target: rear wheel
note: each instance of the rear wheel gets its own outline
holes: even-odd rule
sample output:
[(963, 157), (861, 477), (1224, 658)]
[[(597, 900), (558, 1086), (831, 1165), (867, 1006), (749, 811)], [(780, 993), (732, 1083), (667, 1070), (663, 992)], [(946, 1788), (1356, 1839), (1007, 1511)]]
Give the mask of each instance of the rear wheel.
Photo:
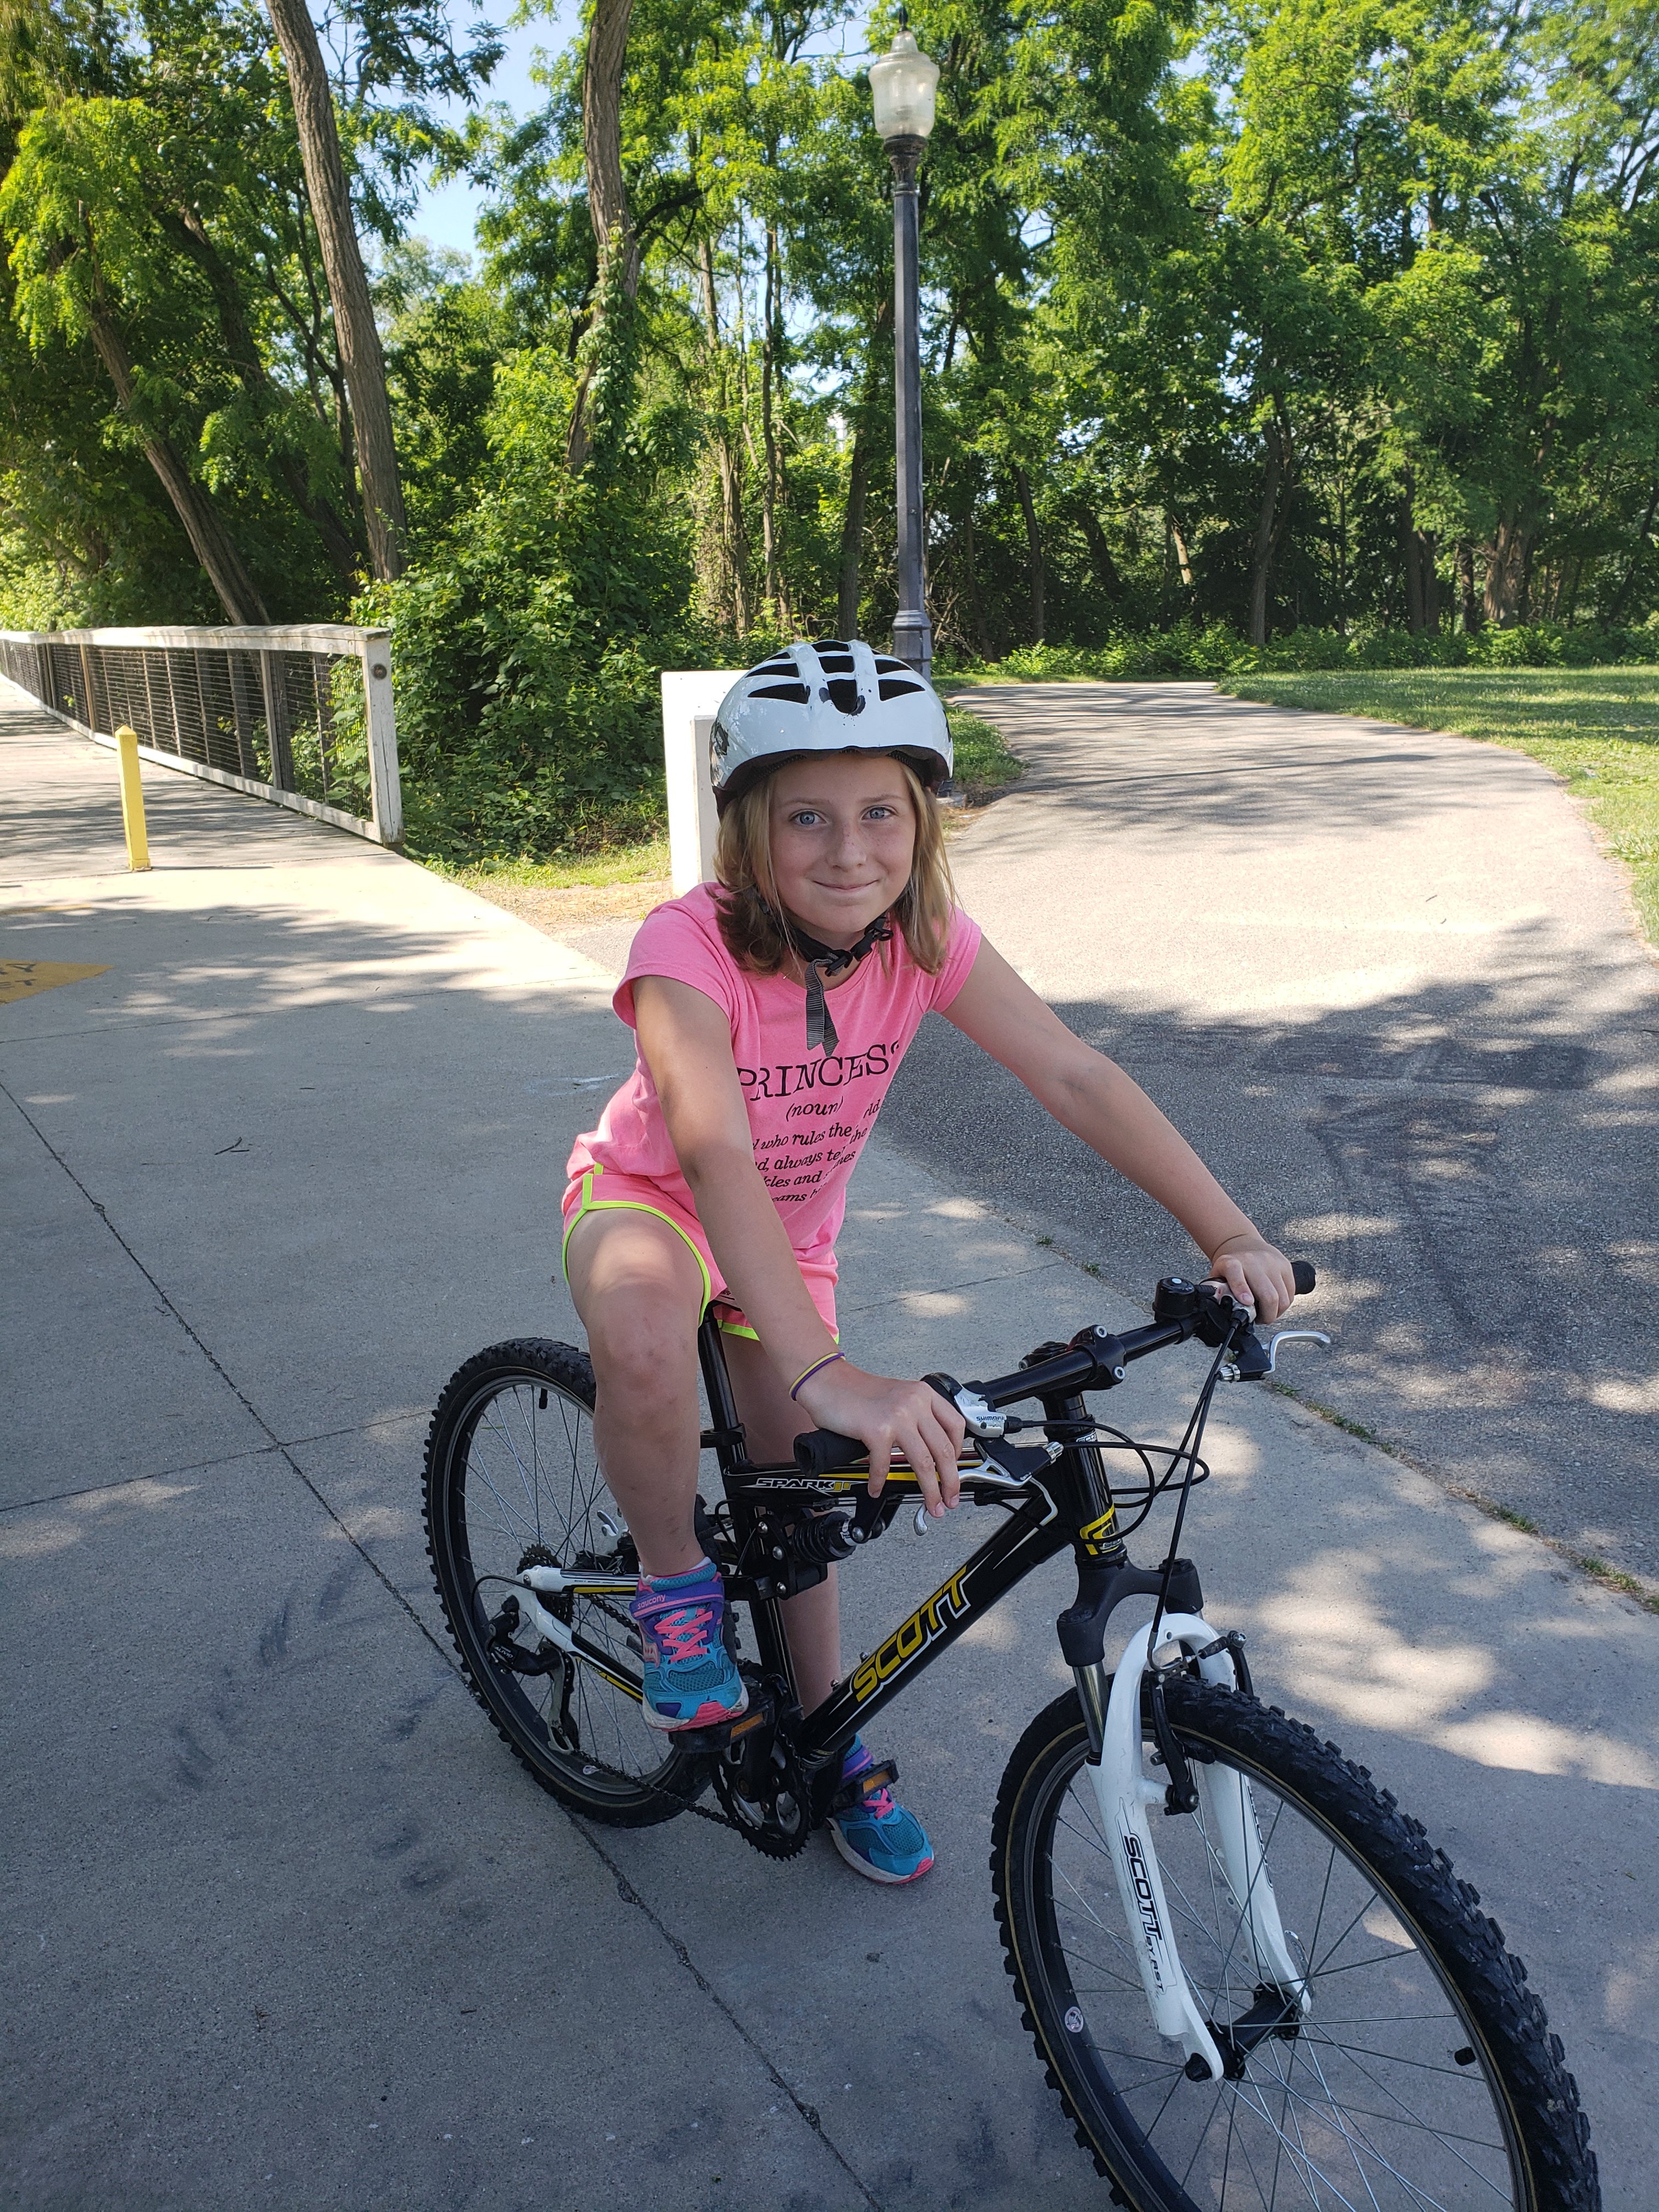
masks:
[(640, 1643), (623, 1597), (556, 1597), (542, 1601), (594, 1656), (570, 1659), (521, 1620), (515, 1577), (535, 1563), (635, 1575), (638, 1559), (599, 1468), (592, 1439), (593, 1376), (587, 1355), (565, 1345), (534, 1339), (496, 1345), (469, 1359), (444, 1388), (428, 1435), (423, 1511), (435, 1584), (468, 1682), (504, 1739), (540, 1784), (573, 1809), (614, 1825), (644, 1826), (671, 1818), (700, 1791), (707, 1778), (702, 1763), (674, 1749), (641, 1720)]
[[(1167, 1714), (1203, 1788), (1194, 1815), (1153, 1814), (1152, 1833), (1182, 1965), (1210, 2023), (1231, 2031), (1231, 2079), (1191, 2081), (1182, 2048), (1156, 2033), (1128, 1937), (1076, 1695), (1062, 1696), (1033, 1723), (1010, 1759), (996, 1806), (992, 1867), (1006, 1960), (1048, 2076), (1118, 2202), (1141, 2212), (1594, 2212), (1600, 2201), (1595, 2160), (1573, 2080), (1524, 1974), (1473, 1890), (1366, 1775), (1304, 1728), (1246, 1696), (1187, 1676), (1167, 1685)], [(1234, 1899), (1206, 1812), (1228, 1770), (1248, 1782), (1280, 1917), (1313, 1993), (1303, 2014), (1260, 1982), (1245, 1905)]]

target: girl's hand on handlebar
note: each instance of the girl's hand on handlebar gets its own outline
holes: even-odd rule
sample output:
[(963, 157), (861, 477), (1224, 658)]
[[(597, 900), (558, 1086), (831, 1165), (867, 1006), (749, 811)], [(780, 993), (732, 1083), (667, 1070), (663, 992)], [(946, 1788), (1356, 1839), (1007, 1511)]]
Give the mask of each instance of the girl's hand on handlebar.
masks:
[(1210, 1257), (1210, 1279), (1222, 1284), (1237, 1301), (1253, 1306), (1258, 1321), (1272, 1323), (1287, 1312), (1296, 1295), (1291, 1262), (1257, 1231), (1250, 1230), (1224, 1239)]
[(880, 1494), (895, 1450), (917, 1475), (927, 1510), (936, 1517), (959, 1501), (960, 1482), (957, 1463), (966, 1425), (957, 1409), (925, 1383), (877, 1376), (842, 1360), (821, 1370), (803, 1386), (798, 1401), (817, 1426), (860, 1438), (868, 1450), (871, 1471), (868, 1488), (872, 1495)]

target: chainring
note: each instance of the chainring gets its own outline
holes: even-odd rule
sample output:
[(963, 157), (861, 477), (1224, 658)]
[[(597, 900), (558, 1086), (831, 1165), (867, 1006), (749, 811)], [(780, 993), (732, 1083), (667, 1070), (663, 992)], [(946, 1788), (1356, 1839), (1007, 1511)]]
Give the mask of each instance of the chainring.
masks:
[(763, 1855), (780, 1862), (795, 1857), (805, 1846), (812, 1830), (809, 1794), (793, 1753), (775, 1740), (771, 1750), (769, 1778), (758, 1799), (746, 1799), (739, 1794), (737, 1774), (723, 1759), (716, 1760), (713, 1778), (716, 1794), (730, 1826)]

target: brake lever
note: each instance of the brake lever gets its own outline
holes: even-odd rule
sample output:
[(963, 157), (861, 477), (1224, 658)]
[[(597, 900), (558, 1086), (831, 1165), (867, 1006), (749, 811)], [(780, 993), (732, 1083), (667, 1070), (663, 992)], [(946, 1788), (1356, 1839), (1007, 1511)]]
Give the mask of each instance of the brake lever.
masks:
[(1268, 1379), (1277, 1372), (1278, 1347), (1284, 1343), (1302, 1340), (1316, 1342), (1328, 1348), (1333, 1340), (1325, 1333), (1315, 1330), (1279, 1331), (1265, 1347), (1252, 1329), (1244, 1333), (1231, 1356), (1218, 1370), (1218, 1380), (1227, 1383)]
[(1267, 1376), (1276, 1373), (1278, 1352), (1281, 1345), (1296, 1341), (1311, 1341), (1330, 1349), (1333, 1340), (1327, 1333), (1313, 1329), (1299, 1329), (1278, 1332), (1270, 1340), (1267, 1348)]

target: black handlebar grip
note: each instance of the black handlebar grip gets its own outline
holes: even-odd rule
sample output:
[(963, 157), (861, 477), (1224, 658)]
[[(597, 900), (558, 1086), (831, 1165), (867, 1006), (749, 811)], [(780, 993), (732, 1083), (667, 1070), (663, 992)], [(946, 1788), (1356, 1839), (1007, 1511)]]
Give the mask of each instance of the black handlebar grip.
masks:
[(1291, 1263), (1294, 1290), (1297, 1295), (1307, 1295), (1315, 1289), (1316, 1282), (1316, 1268), (1312, 1263), (1303, 1260), (1295, 1260)]
[(799, 1435), (794, 1439), (794, 1461), (802, 1473), (810, 1475), (821, 1475), (853, 1468), (867, 1459), (866, 1446), (859, 1439), (831, 1431), (818, 1430)]

